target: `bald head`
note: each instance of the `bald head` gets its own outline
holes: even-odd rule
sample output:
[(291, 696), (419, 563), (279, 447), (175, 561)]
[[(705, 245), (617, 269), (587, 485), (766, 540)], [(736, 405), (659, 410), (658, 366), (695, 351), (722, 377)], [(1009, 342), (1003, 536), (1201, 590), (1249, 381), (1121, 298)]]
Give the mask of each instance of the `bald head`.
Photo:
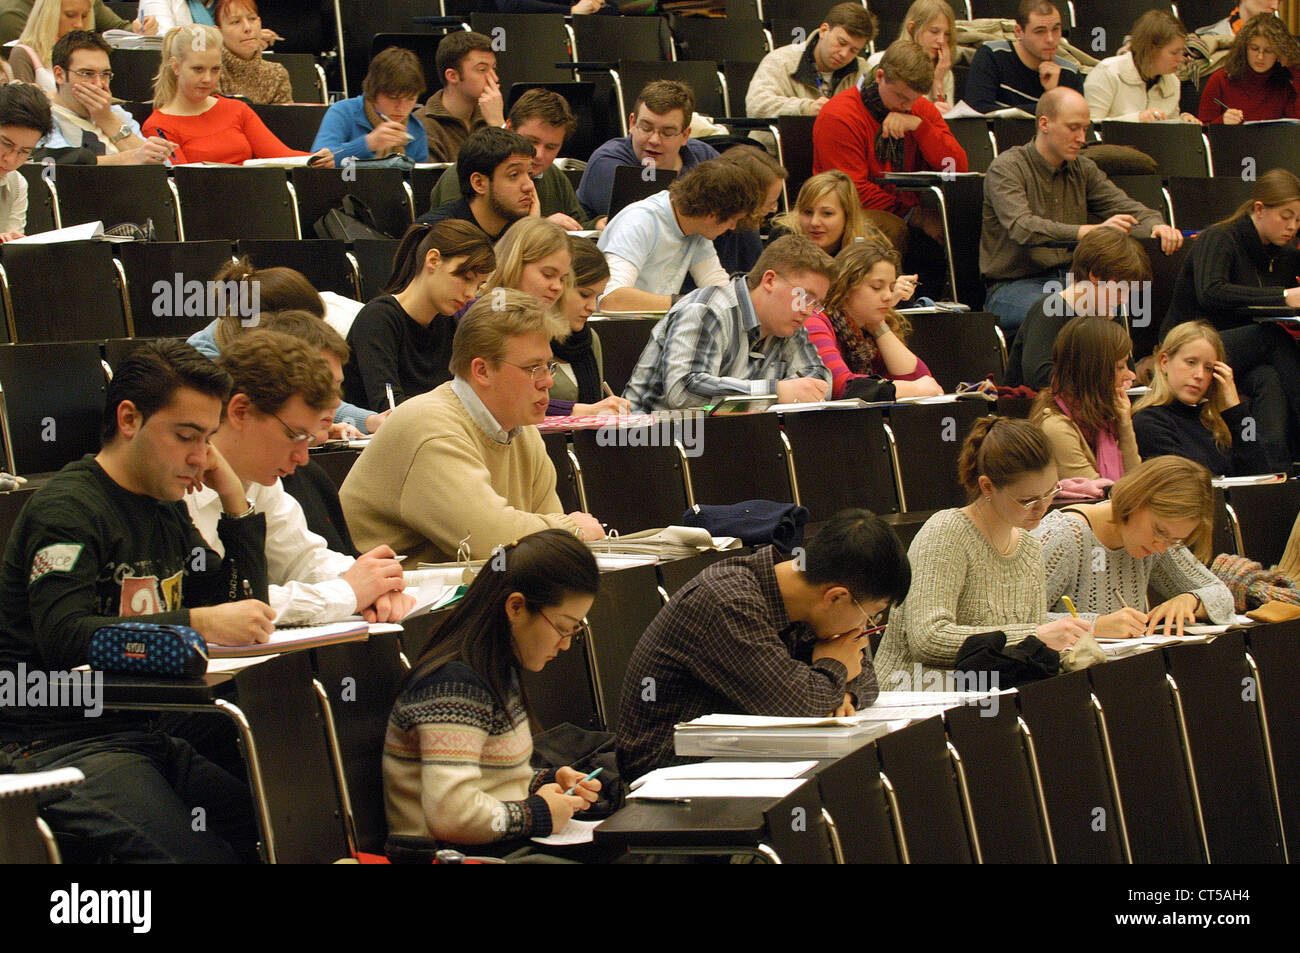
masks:
[(1060, 167), (1061, 163), (1076, 158), (1085, 140), (1090, 122), (1089, 106), (1083, 96), (1076, 91), (1065, 87), (1058, 87), (1047, 92), (1040, 98), (1036, 112), (1037, 131), (1034, 146), (1051, 165)]
[(1040, 97), (1035, 114), (1037, 120), (1045, 116), (1054, 119), (1060, 118), (1064, 110), (1076, 109), (1081, 106), (1087, 110), (1087, 103), (1083, 96), (1075, 90), (1064, 86), (1058, 86), (1046, 92)]

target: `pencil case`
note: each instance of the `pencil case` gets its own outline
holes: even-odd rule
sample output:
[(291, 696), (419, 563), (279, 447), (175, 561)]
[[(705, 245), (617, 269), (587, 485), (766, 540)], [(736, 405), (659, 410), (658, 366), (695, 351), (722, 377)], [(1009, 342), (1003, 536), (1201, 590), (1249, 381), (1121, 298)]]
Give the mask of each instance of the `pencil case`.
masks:
[(91, 637), (87, 659), (92, 669), (115, 673), (182, 678), (199, 677), (207, 672), (208, 660), (206, 642), (199, 633), (189, 626), (140, 622), (123, 622), (99, 628)]

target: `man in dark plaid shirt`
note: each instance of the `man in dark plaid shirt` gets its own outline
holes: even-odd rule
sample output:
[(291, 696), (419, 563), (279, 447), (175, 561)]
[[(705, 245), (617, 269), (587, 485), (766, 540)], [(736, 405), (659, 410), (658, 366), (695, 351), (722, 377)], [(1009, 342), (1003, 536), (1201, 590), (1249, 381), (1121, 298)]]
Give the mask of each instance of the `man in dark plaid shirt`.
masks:
[(673, 725), (715, 712), (790, 717), (817, 717), (850, 713), (873, 702), (879, 692), (871, 663), (862, 658), (867, 636), (882, 611), (905, 598), (911, 581), (906, 551), (892, 530), (867, 510), (845, 510), (829, 521), (793, 560), (778, 563), (774, 547), (715, 563), (678, 591), (643, 634), (632, 655), (623, 684), (617, 733), (618, 754), (624, 779), (630, 781), (655, 768), (681, 762), (673, 753)]

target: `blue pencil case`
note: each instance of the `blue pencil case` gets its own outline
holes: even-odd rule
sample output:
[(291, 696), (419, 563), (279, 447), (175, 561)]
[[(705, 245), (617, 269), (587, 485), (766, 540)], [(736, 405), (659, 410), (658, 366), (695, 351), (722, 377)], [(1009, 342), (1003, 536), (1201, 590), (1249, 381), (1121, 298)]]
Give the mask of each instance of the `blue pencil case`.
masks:
[(206, 642), (198, 632), (189, 626), (138, 622), (124, 622), (100, 628), (93, 634), (89, 645), (88, 660), (92, 669), (115, 673), (183, 678), (199, 677), (207, 672), (208, 660)]

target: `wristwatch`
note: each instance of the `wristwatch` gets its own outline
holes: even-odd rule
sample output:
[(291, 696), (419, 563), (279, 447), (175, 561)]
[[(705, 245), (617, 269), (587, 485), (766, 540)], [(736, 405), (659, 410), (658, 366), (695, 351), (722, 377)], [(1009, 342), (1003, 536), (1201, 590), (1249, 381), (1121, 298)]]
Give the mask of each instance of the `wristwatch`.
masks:
[(110, 137), (110, 143), (114, 145), (128, 138), (132, 135), (132, 131), (129, 125), (124, 122), (121, 125), (117, 133)]
[(241, 520), (252, 516), (256, 512), (254, 503), (250, 499), (246, 499), (247, 508), (243, 513), (234, 514), (223, 512), (222, 516), (227, 519), (234, 520)]

